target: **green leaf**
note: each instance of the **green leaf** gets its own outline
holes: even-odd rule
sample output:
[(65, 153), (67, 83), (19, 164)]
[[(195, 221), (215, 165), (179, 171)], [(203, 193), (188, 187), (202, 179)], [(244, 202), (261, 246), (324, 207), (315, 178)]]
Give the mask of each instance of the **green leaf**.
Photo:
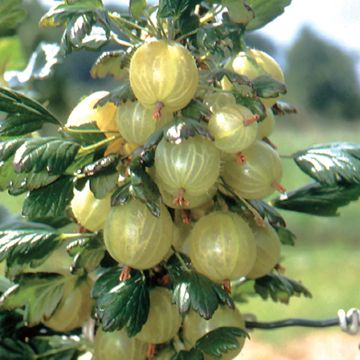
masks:
[(160, 0), (159, 3), (158, 16), (161, 18), (174, 17), (178, 17), (183, 13), (187, 13), (198, 3), (200, 3), (200, 1), (192, 0)]
[(286, 223), (284, 219), (280, 213), (272, 206), (265, 202), (261, 200), (250, 200), (249, 202), (257, 211), (262, 217), (262, 218), (267, 220), (272, 226), (277, 226), (286, 227)]
[(293, 233), (288, 229), (287, 228), (275, 225), (273, 225), (273, 226), (277, 233), (282, 244), (285, 245), (295, 246), (296, 235)]
[(0, 305), (3, 309), (10, 310), (25, 307), (25, 313), (24, 318), (25, 322), (32, 326), (40, 323), (42, 319), (50, 317), (59, 303), (63, 295), (64, 281), (64, 277), (57, 274), (44, 274), (38, 273), (36, 274), (26, 274), (21, 277), (14, 286), (4, 293), (0, 299)]
[(114, 89), (107, 95), (101, 99), (100, 99), (96, 105), (97, 106), (104, 106), (106, 103), (111, 102), (117, 106), (121, 104), (121, 103), (129, 100), (134, 102), (135, 98), (135, 97), (130, 85), (130, 81), (128, 80), (122, 80), (124, 81), (120, 81), (120, 85)]
[(16, 138), (18, 139), (13, 139), (4, 141), (0, 141), (0, 161), (3, 162), (7, 161), (9, 158), (13, 157), (15, 153), (20, 146), (24, 144), (27, 139), (21, 138)]
[(2, 75), (2, 73), (11, 70), (15, 70), (23, 68), (25, 65), (24, 55), (21, 42), (19, 36), (10, 36), (8, 37), (4, 37), (0, 38), (0, 78)]
[(291, 0), (246, 0), (251, 7), (255, 13), (255, 17), (247, 26), (247, 30), (255, 30), (260, 28), (264, 26), (270, 22), (283, 13), (286, 6), (290, 5)]
[(36, 80), (43, 80), (51, 76), (54, 72), (55, 66), (63, 62), (64, 59), (60, 51), (60, 47), (55, 43), (49, 43), (41, 42), (36, 49), (32, 54), (25, 69), (20, 71), (7, 71), (5, 74), (5, 79), (8, 83), (10, 87), (15, 88), (21, 88), (29, 82)]
[(18, 340), (9, 337), (5, 338), (0, 338), (0, 358), (8, 360), (32, 360), (37, 357), (30, 345)]
[(112, 331), (119, 330), (125, 327), (129, 336), (134, 336), (140, 331), (147, 319), (150, 305), (149, 290), (144, 278), (139, 272), (133, 273), (131, 279), (119, 283), (119, 278), (120, 270), (112, 268), (99, 277), (95, 284), (92, 295), (96, 300), (96, 306), (95, 310), (98, 318), (101, 322), (102, 326), (105, 331)]
[(111, 76), (118, 80), (124, 80), (128, 75), (128, 70), (132, 53), (123, 51), (110, 51), (108, 52), (103, 52), (92, 67), (91, 70), (91, 76), (94, 78), (104, 78), (108, 76)]
[(90, 123), (86, 123), (76, 127), (74, 126), (62, 129), (63, 134), (67, 137), (72, 139), (84, 146), (92, 145), (106, 139), (105, 135), (97, 126), (95, 121)]
[(204, 356), (201, 352), (196, 349), (192, 349), (188, 351), (183, 350), (179, 352), (170, 359), (172, 360), (203, 360), (204, 358)]
[(73, 258), (73, 262), (71, 266), (73, 272), (75, 273), (80, 270), (85, 269), (87, 273), (94, 271), (100, 263), (105, 254), (104, 245), (102, 241), (99, 237), (95, 237), (91, 238), (87, 238), (76, 240), (72, 242), (67, 246), (67, 250)]
[(74, 160), (80, 148), (80, 145), (70, 140), (63, 139), (56, 137), (46, 137), (40, 138), (29, 139), (20, 146), (16, 152), (15, 155), (13, 164), (16, 171), (21, 172), (33, 172), (37, 173), (45, 170), (50, 174), (61, 175)]
[(360, 196), (360, 185), (344, 186), (325, 186), (318, 183), (311, 183), (294, 191), (286, 193), (286, 196), (282, 196), (272, 201), (273, 205), (281, 209), (299, 212), (319, 216), (339, 216), (338, 210), (339, 208), (347, 205), (351, 202), (357, 200)]
[(130, 11), (132, 16), (136, 18), (140, 17), (143, 15), (147, 5), (146, 0), (130, 0), (130, 6), (129, 4)]
[(86, 176), (85, 179), (90, 181), (90, 188), (93, 193), (96, 199), (100, 199), (104, 198), (107, 194), (115, 190), (117, 182), (119, 175), (117, 170), (117, 166), (119, 162), (119, 156), (112, 154), (100, 159), (95, 162), (85, 166), (80, 173)]
[(258, 96), (262, 98), (274, 98), (286, 93), (287, 89), (285, 84), (274, 79), (267, 75), (262, 75), (262, 76), (255, 78), (257, 79), (252, 80), (252, 84), (253, 88)]
[(182, 110), (182, 114), (185, 118), (189, 118), (199, 120), (203, 117), (209, 116), (212, 114), (211, 113), (207, 106), (201, 102), (197, 100), (193, 100), (183, 109)]
[(131, 195), (130, 190), (131, 182), (127, 181), (112, 194), (111, 202), (111, 206), (114, 207), (120, 205), (124, 205), (129, 202), (132, 196)]
[(310, 292), (300, 283), (278, 274), (271, 273), (263, 277), (256, 279), (254, 287), (255, 291), (265, 300), (271, 298), (275, 302), (279, 302), (283, 303), (288, 304), (291, 297), (295, 296), (299, 296), (303, 295), (304, 297), (311, 298), (312, 296)]
[(30, 229), (28, 230), (10, 230), (0, 231), (0, 262), (6, 259), (9, 266), (10, 266), (14, 263), (20, 262), (22, 264), (30, 264), (34, 261), (46, 258), (54, 250), (61, 245), (60, 235), (54, 232), (43, 230), (36, 230)]
[(301, 170), (322, 184), (332, 186), (339, 184), (360, 184), (360, 145), (348, 143), (331, 143), (316, 146), (296, 152), (293, 156), (294, 160)]
[(178, 143), (191, 137), (198, 136), (202, 136), (210, 140), (214, 140), (212, 136), (206, 127), (202, 122), (192, 119), (184, 118), (180, 118), (172, 127), (168, 128), (164, 135), (167, 141), (175, 143)]
[(22, 0), (2, 0), (0, 3), (0, 36), (11, 34), (13, 30), (17, 29), (18, 25), (24, 20), (27, 14), (23, 7)]
[(246, 331), (240, 328), (236, 327), (220, 327), (208, 333), (199, 339), (198, 339), (196, 343), (195, 348), (210, 356), (211, 358), (215, 358), (220, 359), (224, 353), (225, 354), (229, 351), (234, 350), (240, 347), (240, 344), (238, 338), (241, 337), (249, 337)]
[(0, 136), (17, 136), (27, 134), (40, 129), (44, 123), (51, 123), (56, 125), (60, 125), (60, 123), (50, 112), (37, 102), (17, 92), (0, 87), (0, 107), (1, 111), (7, 113), (6, 119), (0, 121)]
[(220, 285), (213, 282), (203, 275), (182, 267), (175, 255), (169, 259), (167, 266), (172, 283), (173, 298), (179, 309), (180, 313), (184, 314), (189, 311), (190, 307), (199, 313), (202, 318), (210, 319), (218, 307), (219, 304), (225, 304), (233, 309), (234, 304), (231, 298), (227, 293)]
[(66, 217), (66, 209), (73, 197), (73, 182), (72, 177), (62, 177), (48, 186), (30, 192), (25, 200), (23, 205), (22, 214), (32, 220), (38, 220), (36, 221), (55, 219), (61, 217)]

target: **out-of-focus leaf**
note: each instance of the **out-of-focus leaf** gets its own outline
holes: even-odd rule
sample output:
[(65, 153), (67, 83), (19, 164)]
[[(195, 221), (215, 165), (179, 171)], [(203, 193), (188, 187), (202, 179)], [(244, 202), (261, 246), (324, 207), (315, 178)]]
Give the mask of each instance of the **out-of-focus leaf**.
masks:
[(192, 349), (188, 351), (183, 350), (175, 354), (171, 359), (172, 360), (203, 360), (204, 358), (204, 356), (201, 351), (199, 351), (196, 349)]
[(7, 37), (0, 37), (0, 79), (5, 71), (21, 69), (25, 66), (25, 62), (24, 55), (22, 48), (21, 42), (18, 36), (11, 36)]
[(286, 6), (290, 5), (291, 0), (246, 0), (255, 13), (255, 18), (246, 26), (247, 30), (255, 30), (260, 28), (264, 26), (270, 22), (283, 13)]
[(8, 360), (32, 360), (37, 357), (30, 345), (18, 340), (8, 337), (6, 338), (0, 338), (0, 358)]
[(130, 4), (129, 8), (132, 15), (132, 16), (137, 17), (139, 17), (143, 15), (146, 8), (147, 4), (146, 0), (130, 0)]
[(7, 35), (12, 35), (12, 33), (25, 18), (27, 14), (23, 7), (22, 0), (0, 0), (0, 37)]
[(252, 80), (252, 86), (258, 96), (262, 98), (274, 98), (286, 93), (287, 91), (286, 85), (266, 75), (262, 75), (262, 76), (255, 78), (257, 79)]

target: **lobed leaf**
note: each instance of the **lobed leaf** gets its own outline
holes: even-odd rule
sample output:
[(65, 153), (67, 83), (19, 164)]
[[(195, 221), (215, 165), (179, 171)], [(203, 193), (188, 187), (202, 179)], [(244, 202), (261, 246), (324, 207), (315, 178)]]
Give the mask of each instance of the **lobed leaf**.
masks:
[(190, 307), (199, 313), (200, 316), (206, 319), (210, 319), (218, 307), (219, 304), (225, 304), (233, 309), (234, 304), (231, 298), (227, 293), (220, 285), (213, 282), (203, 275), (187, 269), (183, 269), (181, 264), (174, 255), (169, 261), (167, 265), (172, 284), (173, 300), (178, 306), (180, 313), (184, 314), (189, 311)]
[(286, 210), (320, 216), (339, 216), (338, 210), (339, 208), (347, 205), (351, 202), (357, 200), (360, 196), (360, 185), (342, 186), (327, 186), (316, 183), (312, 183), (293, 191), (273, 200), (272, 202), (275, 207)]
[(125, 327), (129, 336), (134, 336), (140, 331), (147, 319), (150, 305), (149, 290), (144, 278), (140, 273), (133, 273), (131, 279), (121, 282), (119, 280), (119, 269), (110, 269), (97, 279), (91, 295), (96, 299), (96, 304), (95, 309), (96, 315), (101, 322), (104, 331), (112, 331), (119, 330)]
[(327, 144), (319, 145), (303, 150), (297, 152), (293, 155), (293, 159), (303, 172), (310, 176), (320, 183), (325, 185), (332, 186), (339, 184), (360, 184), (360, 145), (348, 143), (331, 143)]
[(255, 280), (254, 288), (257, 294), (258, 294), (265, 300), (271, 298), (274, 302), (289, 303), (290, 298), (294, 296), (298, 296), (302, 295), (306, 297), (311, 298), (312, 296), (310, 292), (300, 283), (278, 274), (271, 273)]

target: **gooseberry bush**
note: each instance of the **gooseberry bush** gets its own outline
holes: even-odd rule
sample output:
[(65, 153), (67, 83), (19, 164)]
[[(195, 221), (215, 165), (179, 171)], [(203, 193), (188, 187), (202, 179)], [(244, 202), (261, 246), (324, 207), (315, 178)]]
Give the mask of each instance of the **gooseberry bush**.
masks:
[[(355, 144), (334, 143), (302, 150), (291, 157), (315, 182), (287, 194), (282, 182), (282, 164), (278, 151), (269, 139), (275, 126), (275, 118), (295, 112), (293, 107), (279, 100), (286, 91), (285, 78), (279, 65), (269, 54), (246, 46), (246, 33), (260, 28), (280, 15), (291, 0), (161, 0), (155, 5), (142, 0), (131, 0), (128, 11), (120, 13), (106, 9), (100, 0), (57, 1), (40, 20), (41, 27), (64, 29), (59, 44), (40, 43), (24, 71), (7, 71), (2, 75), (0, 93), (0, 189), (14, 196), (26, 193), (21, 219), (2, 216), (0, 227), (0, 258), (3, 274), (0, 283), (0, 359), (75, 359), (86, 353), (98, 360), (116, 359), (141, 360), (148, 358), (180, 360), (234, 359), (249, 338), (240, 302), (252, 295), (287, 304), (292, 296), (312, 296), (303, 285), (284, 276), (280, 262), (282, 245), (294, 245), (294, 236), (275, 207), (317, 215), (334, 216), (337, 210), (359, 196), (359, 149)], [(70, 53), (82, 50), (98, 51), (100, 56), (90, 71), (93, 78), (114, 77), (117, 87), (85, 94), (66, 119), (58, 119), (41, 103), (34, 99), (33, 82), (49, 78)], [(1, 14), (9, 14), (3, 19), (0, 15), (0, 35), (16, 36), (16, 27), (24, 16), (21, 1), (5, 0), (0, 2)], [(53, 128), (53, 136), (41, 136), (44, 124)], [(277, 192), (283, 194), (269, 202), (267, 197)], [(102, 47), (110, 44), (114, 50), (101, 52)]]

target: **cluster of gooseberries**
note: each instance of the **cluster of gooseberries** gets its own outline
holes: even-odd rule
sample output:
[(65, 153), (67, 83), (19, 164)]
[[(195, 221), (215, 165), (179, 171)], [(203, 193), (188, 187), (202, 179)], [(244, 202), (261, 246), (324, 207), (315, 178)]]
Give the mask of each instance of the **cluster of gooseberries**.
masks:
[[(259, 223), (230, 210), (225, 203), (214, 201), (218, 192), (248, 200), (265, 198), (276, 190), (285, 191), (280, 184), (282, 169), (279, 155), (267, 139), (273, 130), (275, 120), (271, 109), (278, 98), (260, 99), (266, 108), (266, 118), (262, 120), (248, 108), (238, 103), (232, 92), (232, 83), (225, 77), (215, 86), (203, 91), (199, 89), (201, 71), (190, 51), (180, 43), (166, 40), (151, 39), (146, 41), (134, 51), (130, 62), (129, 79), (136, 101), (128, 100), (118, 105), (109, 102), (102, 106), (94, 106), (107, 93), (96, 92), (80, 102), (70, 115), (67, 126), (71, 127), (93, 122), (109, 137), (117, 133), (116, 139), (105, 151), (132, 157), (130, 152), (143, 144), (158, 128), (170, 128), (183, 109), (195, 98), (208, 107), (211, 115), (200, 119), (212, 138), (196, 135), (173, 142), (164, 137), (156, 147), (154, 165), (146, 169), (161, 191), (162, 201), (159, 217), (154, 216), (143, 202), (135, 198), (123, 205), (111, 207), (111, 193), (101, 199), (96, 199), (88, 184), (81, 190), (76, 190), (71, 205), (74, 216), (81, 226), (92, 232), (103, 231), (105, 247), (112, 258), (125, 267), (120, 280), (127, 280), (131, 268), (144, 270), (156, 267), (175, 249), (188, 255), (195, 270), (217, 283), (224, 284), (241, 277), (258, 278), (270, 272), (278, 263), (280, 255), (280, 242), (276, 231), (266, 222)], [(158, 285), (150, 290), (150, 314), (141, 331), (134, 338), (129, 338), (125, 331), (105, 332), (99, 328), (96, 335), (95, 348), (96, 360), (119, 358), (141, 360), (147, 357), (147, 344), (162, 344), (170, 341), (181, 329), (185, 348), (191, 348), (202, 335), (221, 326), (244, 327), (244, 322), (238, 310), (220, 307), (208, 321), (191, 311), (182, 319), (167, 287)], [(224, 67), (251, 80), (265, 74), (283, 83), (284, 77), (279, 66), (270, 56), (259, 50), (247, 49), (230, 60)], [(170, 359), (174, 353), (168, 349), (156, 355), (158, 359)], [(241, 348), (223, 355), (223, 359), (233, 359)], [(63, 324), (68, 330), (73, 323)], [(51, 326), (52, 317), (46, 322)]]

